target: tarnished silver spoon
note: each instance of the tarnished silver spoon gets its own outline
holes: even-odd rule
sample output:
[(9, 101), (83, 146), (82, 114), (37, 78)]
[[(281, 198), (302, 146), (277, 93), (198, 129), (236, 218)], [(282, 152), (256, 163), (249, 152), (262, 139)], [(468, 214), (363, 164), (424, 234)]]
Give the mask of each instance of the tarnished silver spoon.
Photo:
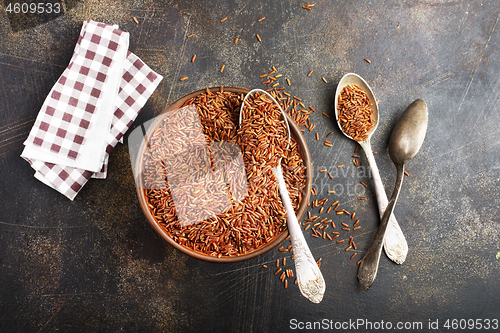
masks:
[[(323, 297), (326, 287), (324, 279), (320, 270), (308, 246), (296, 216), (293, 206), (291, 202), (283, 175), (280, 158), (277, 164), (271, 168), (278, 182), (280, 194), (285, 209), (287, 214), (287, 225), (293, 250), (297, 282), (302, 295), (314, 303), (320, 303)], [(287, 129), (288, 141), (290, 140), (290, 131), (287, 120), (283, 110), (280, 105), (270, 94), (263, 90), (259, 89), (252, 89), (244, 98), (240, 111), (239, 123), (242, 123), (243, 108), (250, 106), (245, 102), (254, 94), (265, 94), (279, 109), (286, 124)]]
[(428, 111), (426, 103), (423, 99), (417, 99), (405, 110), (398, 120), (394, 127), (389, 140), (389, 154), (396, 167), (397, 173), (397, 177), (395, 187), (390, 201), (382, 217), (379, 227), (371, 245), (361, 263), (358, 270), (358, 278), (363, 289), (368, 290), (373, 284), (377, 274), (384, 238), (387, 229), (389, 217), (392, 213), (400, 191), (404, 175), (404, 165), (416, 155), (422, 145), (426, 132), (428, 120)]
[[(358, 75), (353, 73), (348, 73), (342, 77), (337, 87), (335, 97), (335, 112), (337, 123), (341, 131), (349, 138), (354, 140), (352, 137), (343, 132), (342, 128), (338, 120), (338, 104), (340, 95), (345, 86), (354, 84), (367, 93), (371, 102), (371, 106), (373, 125), (372, 129), (369, 131), (367, 139), (358, 142), (364, 151), (370, 167), (376, 195), (380, 217), (382, 217), (388, 203), (388, 200), (371, 147), (371, 138), (377, 127), (379, 118), (379, 114), (377, 102), (371, 89), (364, 79)], [(389, 224), (384, 243), (384, 248), (387, 255), (394, 262), (401, 264), (405, 261), (408, 250), (408, 246), (403, 233), (395, 217), (391, 213)]]

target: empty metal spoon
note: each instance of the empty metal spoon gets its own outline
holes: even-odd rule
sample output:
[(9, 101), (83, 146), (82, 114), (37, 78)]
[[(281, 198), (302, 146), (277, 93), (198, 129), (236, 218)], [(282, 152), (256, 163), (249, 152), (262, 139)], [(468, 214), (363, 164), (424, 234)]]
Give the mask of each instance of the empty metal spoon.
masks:
[(395, 187), (390, 201), (382, 217), (379, 227), (371, 245), (361, 263), (358, 270), (358, 278), (363, 289), (368, 290), (373, 284), (377, 274), (382, 247), (388, 223), (389, 217), (392, 213), (400, 191), (404, 175), (404, 166), (410, 159), (414, 157), (419, 150), (425, 137), (428, 120), (428, 111), (427, 106), (424, 100), (418, 99), (411, 104), (403, 113), (398, 120), (394, 127), (389, 140), (389, 154), (396, 167), (397, 173), (397, 177)]
[[(343, 131), (338, 119), (338, 103), (340, 95), (345, 86), (354, 84), (367, 93), (371, 102), (371, 107), (373, 123), (373, 128), (369, 131), (367, 139), (358, 142), (364, 151), (370, 167), (376, 194), (380, 217), (382, 217), (388, 203), (388, 200), (373, 154), (370, 140), (377, 127), (379, 118), (378, 106), (372, 90), (362, 77), (353, 73), (348, 73), (342, 77), (337, 87), (335, 97), (335, 114), (338, 126), (343, 133), (349, 138), (355, 140)], [(407, 242), (397, 221), (393, 214), (391, 214), (384, 243), (384, 248), (388, 257), (396, 263), (401, 264), (405, 261), (408, 250)]]
[[(285, 209), (287, 214), (287, 224), (293, 249), (295, 267), (298, 286), (303, 296), (315, 303), (321, 302), (326, 288), (324, 279), (320, 270), (307, 244), (294, 211), (283, 176), (281, 164), (281, 158), (276, 165), (272, 167), (273, 172), (278, 182), (280, 194)], [(265, 94), (272, 102), (278, 106), (287, 127), (288, 142), (290, 139), (290, 131), (285, 114), (278, 102), (269, 94), (265, 91), (260, 89), (253, 89), (245, 96), (241, 107), (239, 123), (242, 123), (243, 107), (250, 107), (246, 100), (251, 96), (255, 94)]]

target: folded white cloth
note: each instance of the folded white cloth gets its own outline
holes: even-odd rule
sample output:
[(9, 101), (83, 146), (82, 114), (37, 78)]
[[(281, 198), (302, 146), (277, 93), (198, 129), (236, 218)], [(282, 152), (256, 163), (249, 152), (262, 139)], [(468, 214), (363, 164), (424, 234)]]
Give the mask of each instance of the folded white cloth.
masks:
[(118, 29), (118, 26), (105, 24), (89, 20), (84, 23), (70, 63), (52, 89), (47, 97), (25, 142), (25, 147), (21, 156), (30, 163), (35, 172), (36, 178), (57, 190), (72, 200), (90, 177), (106, 178), (108, 155), (131, 125), (146, 102), (162, 80), (162, 76), (154, 72), (135, 55), (128, 50), (129, 34)]

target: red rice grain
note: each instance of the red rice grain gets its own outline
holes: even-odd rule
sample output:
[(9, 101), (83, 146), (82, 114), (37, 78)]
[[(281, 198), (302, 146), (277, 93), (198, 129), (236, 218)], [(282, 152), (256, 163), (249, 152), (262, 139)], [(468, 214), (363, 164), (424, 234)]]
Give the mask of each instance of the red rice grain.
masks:
[[(167, 123), (176, 123), (181, 127), (186, 125), (187, 120), (179, 119), (173, 122), (171, 118), (163, 120), (154, 131), (149, 142), (149, 148), (144, 157), (143, 164), (143, 175), (145, 196), (152, 215), (160, 226), (176, 243), (195, 252), (214, 257), (227, 257), (244, 255), (256, 251), (275, 239), (286, 229), (286, 212), (281, 203), (278, 186), (272, 171), (269, 155), (277, 155), (275, 163), (281, 155), (284, 176), (294, 208), (298, 207), (303, 197), (303, 189), (305, 185), (305, 167), (301, 157), (298, 144), (293, 137), (289, 143), (279, 138), (276, 118), (259, 116), (277, 126), (264, 126), (274, 132), (261, 134), (269, 139), (261, 140), (250, 135), (257, 130), (251, 126), (239, 126), (238, 119), (243, 95), (222, 90), (213, 93), (207, 89), (206, 93), (195, 97), (185, 102), (184, 106), (195, 105), (203, 129), (205, 142), (231, 142), (240, 146), (245, 165), (248, 188), (248, 195), (239, 202), (233, 201), (230, 209), (207, 219), (190, 225), (182, 225), (178, 218), (177, 211), (165, 175), (165, 169), (178, 170), (174, 177), (186, 177), (181, 169), (175, 168), (175, 163), (190, 163), (191, 168), (203, 163), (220, 160), (211, 156), (199, 159), (191, 158), (188, 162), (186, 156), (178, 156), (179, 149), (194, 149), (194, 144), (188, 140), (181, 139), (177, 142), (166, 142), (165, 134)], [(200, 207), (214, 209), (220, 202), (200, 199)], [(263, 108), (269, 108), (264, 100), (253, 101)], [(189, 188), (184, 195), (196, 195), (196, 188)], [(214, 189), (213, 198), (219, 198), (221, 194)], [(248, 136), (242, 135), (243, 131), (249, 131)], [(257, 124), (256, 128), (262, 129), (262, 124)], [(197, 210), (186, 214), (198, 214)], [(225, 201), (228, 193), (224, 192)], [(244, 182), (245, 178), (238, 181)]]
[(356, 85), (346, 85), (338, 96), (338, 120), (343, 132), (352, 138), (356, 141), (365, 141), (368, 137), (368, 133), (373, 127), (372, 112), (370, 106), (372, 105), (367, 93), (358, 86)]

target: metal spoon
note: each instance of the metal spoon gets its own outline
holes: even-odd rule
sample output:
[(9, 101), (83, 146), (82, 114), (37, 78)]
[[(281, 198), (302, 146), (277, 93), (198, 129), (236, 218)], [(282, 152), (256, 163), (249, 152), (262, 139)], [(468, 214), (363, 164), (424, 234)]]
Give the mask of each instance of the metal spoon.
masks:
[[(378, 125), (379, 115), (377, 102), (371, 89), (367, 83), (359, 75), (352, 73), (348, 73), (342, 77), (337, 87), (335, 98), (335, 113), (338, 125), (340, 129), (349, 139), (354, 139), (343, 132), (338, 119), (338, 98), (344, 87), (351, 84), (356, 84), (360, 88), (367, 93), (369, 98), (372, 103), (371, 108), (374, 125), (369, 133), (366, 140), (358, 142), (364, 151), (370, 167), (377, 199), (378, 207), (381, 218), (388, 204), (388, 200), (372, 151), (370, 140)], [(390, 259), (398, 264), (402, 264), (405, 261), (408, 250), (407, 242), (397, 221), (393, 214), (391, 214), (384, 243), (384, 248), (387, 255)]]
[(425, 137), (428, 120), (428, 111), (427, 106), (424, 100), (418, 99), (411, 104), (402, 114), (394, 127), (389, 140), (389, 154), (397, 169), (397, 177), (395, 187), (390, 201), (384, 213), (379, 227), (372, 243), (361, 263), (358, 272), (358, 278), (363, 289), (368, 290), (374, 282), (378, 269), (382, 246), (388, 223), (389, 217), (392, 213), (400, 191), (404, 175), (404, 166), (410, 159), (414, 157), (419, 150)]
[[(281, 198), (287, 214), (287, 224), (293, 249), (297, 281), (300, 290), (303, 296), (307, 298), (314, 303), (320, 303), (323, 297), (325, 290), (325, 282), (321, 272), (307, 244), (294, 211), (283, 176), (281, 164), (281, 158), (275, 167), (271, 168), (278, 182)], [(272, 96), (263, 90), (259, 89), (253, 89), (244, 98), (240, 112), (240, 117), (239, 122), (242, 122), (242, 111), (245, 104), (246, 100), (255, 93), (264, 94), (272, 100), (279, 108), (287, 127), (288, 141), (290, 138), (290, 131), (286, 117), (281, 107)]]

